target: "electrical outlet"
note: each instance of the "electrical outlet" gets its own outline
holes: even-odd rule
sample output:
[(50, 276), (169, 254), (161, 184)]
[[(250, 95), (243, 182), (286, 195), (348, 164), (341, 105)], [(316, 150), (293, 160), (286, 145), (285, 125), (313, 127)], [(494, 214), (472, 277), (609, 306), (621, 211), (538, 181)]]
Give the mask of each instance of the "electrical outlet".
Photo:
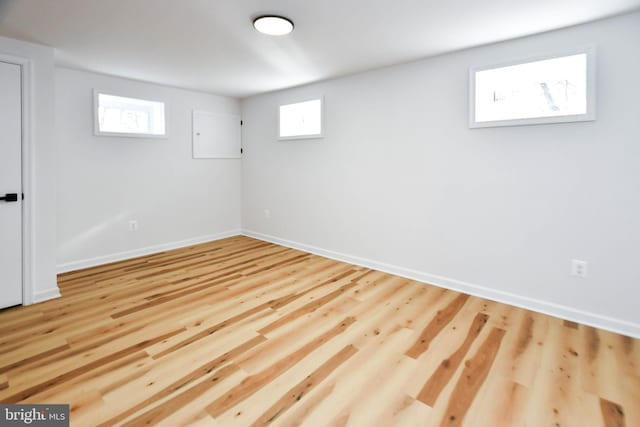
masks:
[(577, 277), (582, 278), (586, 278), (587, 276), (587, 261), (573, 259), (571, 262), (571, 275)]
[(269, 219), (271, 217), (271, 213), (269, 209), (264, 209), (264, 215), (266, 219)]
[(129, 231), (137, 231), (139, 227), (138, 225), (138, 221), (136, 220), (132, 220), (128, 222)]

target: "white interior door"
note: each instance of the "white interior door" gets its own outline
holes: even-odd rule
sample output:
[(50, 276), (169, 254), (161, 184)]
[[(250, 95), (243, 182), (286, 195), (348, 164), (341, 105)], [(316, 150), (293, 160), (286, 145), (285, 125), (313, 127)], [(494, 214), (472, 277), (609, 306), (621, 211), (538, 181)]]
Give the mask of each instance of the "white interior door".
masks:
[(22, 156), (22, 128), (21, 69), (19, 65), (0, 62), (0, 308), (21, 304), (22, 300)]

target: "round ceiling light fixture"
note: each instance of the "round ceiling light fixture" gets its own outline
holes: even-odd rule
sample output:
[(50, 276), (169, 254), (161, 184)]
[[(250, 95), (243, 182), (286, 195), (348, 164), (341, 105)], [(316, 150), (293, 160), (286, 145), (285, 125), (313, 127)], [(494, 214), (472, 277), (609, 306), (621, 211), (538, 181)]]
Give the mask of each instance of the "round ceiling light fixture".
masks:
[(274, 36), (280, 36), (288, 34), (293, 31), (294, 25), (292, 21), (287, 18), (276, 15), (262, 15), (253, 20), (253, 25), (256, 30), (264, 34)]

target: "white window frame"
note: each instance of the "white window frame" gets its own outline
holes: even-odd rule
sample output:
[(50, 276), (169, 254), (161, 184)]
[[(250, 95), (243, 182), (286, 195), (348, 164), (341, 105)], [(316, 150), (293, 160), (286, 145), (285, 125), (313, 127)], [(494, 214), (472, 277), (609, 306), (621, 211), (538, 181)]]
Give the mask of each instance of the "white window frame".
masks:
[[(495, 64), (472, 67), (469, 71), (469, 128), (479, 128), (544, 124), (564, 123), (588, 121), (592, 121), (596, 119), (596, 49), (594, 45), (573, 49), (569, 49), (546, 54), (517, 59)], [(544, 117), (537, 117), (479, 122), (475, 121), (476, 91), (476, 72), (522, 64), (575, 55), (586, 54), (587, 77), (586, 80), (586, 113), (584, 114)]]
[[(168, 124), (169, 111), (167, 101), (156, 99), (150, 99), (145, 96), (142, 97), (134, 94), (118, 92), (120, 91), (102, 90), (94, 89), (93, 93), (94, 99), (94, 109), (93, 113), (94, 121), (94, 135), (97, 136), (122, 137), (129, 138), (156, 139), (166, 139), (169, 137)], [(138, 133), (114, 132), (110, 132), (100, 131), (99, 124), (99, 94), (115, 96), (160, 103), (164, 103), (164, 134)]]
[[(312, 97), (300, 99), (293, 101), (278, 104), (278, 108), (277, 129), (278, 140), (283, 141), (299, 140), (312, 139), (319, 139), (324, 138), (324, 117), (325, 113), (324, 108), (324, 96), (315, 96), (317, 97)], [(280, 108), (284, 106), (312, 101), (317, 101), (315, 100), (320, 100), (320, 133), (317, 134), (305, 135), (288, 136), (282, 137), (280, 135), (280, 125), (281, 121), (280, 112)]]

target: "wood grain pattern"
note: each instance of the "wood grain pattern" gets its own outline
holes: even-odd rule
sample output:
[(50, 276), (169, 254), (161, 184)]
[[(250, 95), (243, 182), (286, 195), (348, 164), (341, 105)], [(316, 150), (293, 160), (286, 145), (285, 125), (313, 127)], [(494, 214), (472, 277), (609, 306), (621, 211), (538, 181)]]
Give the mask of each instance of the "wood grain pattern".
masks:
[(406, 355), (415, 359), (428, 350), (430, 343), (444, 328), (455, 316), (462, 308), (470, 296), (464, 294), (460, 294), (450, 303), (443, 309), (438, 311), (433, 319), (424, 329), (413, 345), (407, 350)]
[[(219, 372), (221, 366), (223, 366), (231, 360), (266, 340), (263, 336), (257, 336), (227, 352), (220, 356), (188, 373), (136, 405), (99, 425), (105, 427), (113, 425), (125, 419), (129, 416), (167, 397), (172, 395), (182, 398), (201, 390), (203, 382), (199, 383), (199, 388), (188, 388), (189, 385), (210, 375), (211, 381), (207, 382), (211, 388), (221, 377), (224, 378), (230, 370)], [(148, 413), (145, 415), (151, 419), (155, 418), (157, 419), (162, 416)], [(190, 390), (186, 394), (180, 390)]]
[(640, 341), (566, 321), (244, 237), (232, 238), (59, 275), (62, 298), (31, 306), (0, 310), (0, 402), (70, 403), (71, 426), (161, 425), (236, 426), (258, 425), (423, 426), (463, 425), (472, 427), (525, 426), (640, 426)]
[(461, 426), (467, 412), (482, 385), (488, 376), (495, 358), (498, 352), (505, 330), (494, 328), (473, 357), (465, 362), (465, 366), (451, 395), (448, 406), (440, 426)]
[(84, 373), (91, 371), (104, 365), (138, 352), (139, 350), (156, 342), (158, 342), (170, 337), (182, 331), (182, 329), (170, 332), (154, 338), (138, 342), (119, 351), (115, 352), (89, 363), (79, 366), (74, 369), (65, 372), (52, 378), (22, 390), (16, 394), (3, 397), (2, 401), (6, 403), (16, 403), (26, 400), (32, 396), (46, 389), (68, 381)]
[(443, 388), (447, 385), (460, 365), (464, 357), (468, 352), (473, 342), (480, 334), (489, 317), (489, 316), (483, 313), (478, 313), (470, 327), (465, 340), (457, 350), (444, 360), (424, 386), (418, 395), (417, 399), (422, 402), (430, 406), (434, 405)]
[(345, 361), (358, 351), (353, 345), (347, 345), (335, 355), (290, 390), (279, 400), (273, 405), (257, 420), (251, 426), (256, 426), (267, 425), (271, 423), (281, 414), (294, 405), (299, 401)]
[(205, 410), (215, 417), (220, 415), (228, 409), (250, 396), (289, 369), (319, 347), (346, 330), (349, 326), (355, 322), (356, 318), (350, 317), (345, 319), (323, 334), (314, 339), (272, 365), (267, 367), (262, 371), (254, 375), (248, 377), (235, 387), (228, 391), (225, 395), (208, 405)]
[(603, 417), (605, 427), (626, 427), (624, 411), (622, 407), (618, 404), (609, 401), (605, 399), (601, 398), (600, 401), (600, 405)]

